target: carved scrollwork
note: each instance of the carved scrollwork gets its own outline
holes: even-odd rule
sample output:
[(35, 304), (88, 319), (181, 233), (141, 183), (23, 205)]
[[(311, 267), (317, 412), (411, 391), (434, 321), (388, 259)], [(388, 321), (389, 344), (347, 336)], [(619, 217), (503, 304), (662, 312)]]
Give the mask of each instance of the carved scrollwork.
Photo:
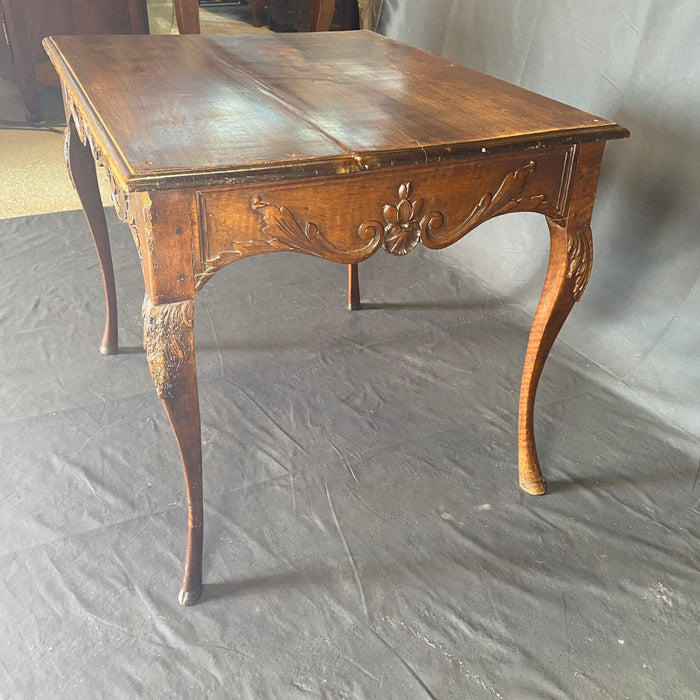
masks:
[(536, 161), (532, 161), (505, 176), (495, 193), (486, 192), (481, 197), (478, 203), (461, 223), (454, 228), (444, 232), (436, 233), (442, 226), (445, 218), (441, 212), (434, 211), (425, 215), (420, 223), (420, 236), (424, 244), (430, 247), (444, 247), (456, 241), (485, 221), (498, 215), (516, 211), (535, 211), (546, 202), (546, 196), (542, 194), (531, 196), (520, 196), (525, 186), (527, 180), (536, 167)]
[(104, 167), (109, 183), (112, 202), (120, 221), (129, 225), (130, 230), (140, 258), (141, 258), (140, 238), (133, 210), (130, 204), (130, 200), (129, 193), (119, 185), (110, 168), (101, 160), (96, 160), (96, 162)]
[(192, 334), (194, 311), (194, 299), (177, 302), (154, 305), (147, 295), (143, 306), (144, 342), (148, 364), (158, 395), (161, 399), (170, 398), (175, 379), (179, 370), (189, 361), (192, 344)]
[(497, 215), (513, 211), (537, 211), (545, 202), (545, 195), (521, 196), (527, 180), (536, 167), (535, 161), (530, 161), (523, 166), (507, 174), (494, 193), (486, 192), (465, 219), (456, 227), (444, 232), (438, 232), (446, 219), (440, 211), (432, 211), (421, 217), (424, 201), (420, 198), (412, 199), (413, 187), (410, 182), (401, 184), (398, 189), (398, 202), (394, 204), (386, 203), (382, 210), (384, 223), (372, 218), (362, 222), (356, 230), (357, 245), (342, 248), (330, 241), (314, 222), (301, 225), (290, 209), (266, 202), (258, 194), (251, 199), (251, 207), (262, 215), (264, 224), (258, 236), (249, 240), (232, 242), (231, 247), (204, 261), (203, 271), (196, 276), (196, 290), (200, 290), (219, 269), (238, 259), (267, 252), (282, 251), (297, 251), (341, 263), (354, 263), (370, 256), (381, 245), (388, 253), (399, 256), (407, 254), (421, 241), (430, 248), (441, 248), (451, 244), (484, 221)]
[(574, 283), (572, 291), (575, 301), (579, 301), (590, 277), (592, 266), (592, 248), (590, 240), (590, 226), (579, 227), (567, 231), (567, 244), (568, 264), (566, 278), (573, 279)]
[(346, 248), (339, 247), (328, 239), (315, 223), (307, 222), (302, 226), (288, 208), (282, 207), (263, 201), (257, 194), (251, 201), (251, 207), (262, 215), (263, 223), (259, 237), (243, 241), (235, 241), (230, 250), (226, 250), (205, 261), (204, 271), (196, 276), (196, 286), (197, 291), (222, 267), (238, 259), (268, 252), (287, 251), (301, 252), (325, 259), (341, 263), (350, 263), (369, 256), (376, 250), (381, 241), (381, 232), (370, 227), (358, 230), (357, 237), (358, 245)]
[(130, 211), (128, 192), (119, 186), (116, 179), (110, 169), (103, 163), (98, 163), (105, 168), (110, 188), (111, 198), (119, 220), (123, 222), (127, 222), (134, 217)]
[(76, 130), (77, 135), (84, 146), (89, 146), (95, 160), (98, 164), (102, 164), (102, 154), (94, 140), (90, 131), (87, 125), (87, 121), (76, 105), (75, 101), (71, 99), (69, 108)]
[(386, 204), (383, 210), (386, 226), (375, 220), (365, 221), (360, 227), (360, 232), (369, 229), (383, 232), (382, 247), (388, 252), (395, 255), (405, 255), (422, 242), (429, 247), (444, 247), (454, 242), (488, 219), (498, 215), (513, 211), (536, 211), (545, 201), (545, 194), (526, 197), (519, 196), (524, 188), (527, 178), (535, 170), (536, 164), (533, 160), (522, 167), (506, 175), (494, 194), (488, 192), (483, 194), (475, 207), (457, 227), (444, 232), (436, 233), (443, 225), (446, 218), (440, 211), (432, 211), (427, 213), (418, 221), (423, 205), (422, 199), (410, 200), (412, 189), (411, 183), (402, 184), (399, 189), (399, 201), (397, 205)]
[(70, 156), (70, 142), (71, 136), (70, 125), (67, 125), (64, 132), (64, 157), (68, 172), (71, 183), (76, 190), (74, 177), (71, 169)]
[(75, 102), (71, 99), (69, 108), (76, 130), (76, 132), (80, 140), (83, 145), (89, 145), (87, 137), (87, 128), (86, 121), (79, 112)]
[[(107, 175), (113, 205), (120, 221), (128, 224), (135, 242), (139, 256), (141, 256), (139, 235), (133, 214), (130, 209), (128, 192), (119, 184), (105, 160), (102, 153), (92, 137), (85, 118), (80, 111), (75, 101), (69, 94), (67, 88), (64, 83), (64, 97), (67, 101), (72, 121), (75, 127), (75, 131), (83, 146), (89, 147), (96, 165), (103, 167)], [(70, 126), (67, 126), (65, 133), (64, 152), (70, 178), (73, 183), (73, 175), (71, 171), (68, 152), (70, 133)]]
[(371, 230), (358, 231), (357, 237), (360, 243), (357, 247), (342, 248), (329, 241), (315, 223), (307, 223), (302, 227), (289, 209), (262, 201), (261, 196), (254, 196), (251, 202), (251, 207), (263, 216), (264, 225), (261, 231), (263, 238), (256, 241), (250, 241), (252, 254), (256, 254), (259, 246), (264, 248), (258, 252), (265, 252), (269, 249), (295, 250), (338, 262), (347, 262), (356, 260), (358, 256), (370, 255), (378, 246), (380, 241), (376, 231), (369, 235)]

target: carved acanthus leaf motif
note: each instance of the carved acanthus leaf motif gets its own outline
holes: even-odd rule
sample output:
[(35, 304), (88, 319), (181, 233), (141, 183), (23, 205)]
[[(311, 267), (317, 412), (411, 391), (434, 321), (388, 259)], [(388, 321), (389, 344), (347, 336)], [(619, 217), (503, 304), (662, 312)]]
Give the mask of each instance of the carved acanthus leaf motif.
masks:
[(381, 232), (369, 228), (358, 230), (357, 237), (358, 243), (356, 247), (342, 248), (329, 241), (316, 224), (308, 222), (301, 226), (290, 209), (263, 201), (257, 194), (251, 201), (252, 208), (260, 213), (263, 219), (261, 237), (243, 241), (234, 241), (230, 250), (223, 251), (212, 258), (205, 260), (204, 271), (196, 276), (196, 289), (198, 290), (222, 267), (238, 259), (268, 252), (287, 251), (301, 252), (325, 259), (341, 263), (356, 262), (372, 254), (381, 243)]
[(163, 399), (170, 398), (174, 382), (180, 368), (188, 362), (192, 344), (192, 332), (194, 312), (194, 299), (189, 300), (153, 305), (147, 295), (143, 304), (144, 344), (148, 363), (158, 396)]
[(459, 225), (452, 229), (441, 233), (434, 233), (444, 224), (444, 215), (440, 212), (434, 211), (425, 215), (420, 222), (420, 235), (423, 242), (432, 247), (444, 247), (454, 242), (485, 221), (498, 215), (516, 211), (535, 211), (544, 203), (546, 198), (544, 194), (525, 197), (519, 196), (524, 188), (528, 177), (536, 169), (536, 161), (531, 162), (506, 175), (494, 194), (488, 192), (483, 194), (476, 206)]
[(357, 237), (360, 244), (356, 247), (342, 248), (329, 241), (315, 223), (306, 223), (302, 228), (289, 209), (265, 202), (258, 196), (254, 196), (251, 203), (252, 208), (260, 212), (265, 223), (261, 231), (265, 237), (261, 240), (245, 242), (243, 250), (245, 255), (256, 254), (258, 244), (263, 248), (260, 252), (266, 252), (271, 249), (276, 250), (292, 250), (309, 254), (342, 263), (356, 261), (358, 257), (366, 256), (375, 251), (381, 241), (375, 231), (370, 237), (368, 231), (358, 232)]
[(567, 231), (567, 243), (568, 265), (566, 277), (574, 280), (574, 286), (572, 291), (575, 301), (579, 301), (584, 291), (591, 274), (592, 264), (592, 247), (590, 241), (590, 227), (585, 226)]
[(351, 248), (341, 248), (328, 240), (314, 223), (300, 225), (291, 210), (263, 201), (259, 195), (252, 198), (251, 206), (262, 214), (264, 223), (260, 238), (232, 242), (232, 248), (204, 261), (204, 270), (196, 276), (196, 290), (200, 289), (219, 269), (238, 259), (266, 252), (283, 251), (297, 251), (341, 263), (353, 263), (368, 257), (381, 245), (390, 254), (401, 256), (411, 252), (421, 240), (430, 247), (444, 247), (454, 242), (484, 221), (497, 215), (513, 211), (535, 211), (545, 203), (545, 195), (519, 196), (524, 188), (528, 177), (536, 168), (535, 160), (506, 175), (494, 194), (488, 192), (484, 194), (469, 215), (455, 228), (445, 232), (435, 233), (444, 224), (444, 215), (437, 211), (428, 212), (419, 220), (423, 206), (422, 198), (411, 200), (413, 187), (411, 183), (401, 183), (398, 192), (399, 200), (397, 204), (385, 204), (383, 208), (384, 223), (373, 219), (364, 221), (357, 229), (357, 238), (361, 244)]
[(201, 290), (205, 283), (220, 269), (230, 263), (242, 257), (240, 251), (236, 250), (222, 252), (214, 257), (205, 261), (205, 267), (203, 271), (195, 276), (195, 291)]

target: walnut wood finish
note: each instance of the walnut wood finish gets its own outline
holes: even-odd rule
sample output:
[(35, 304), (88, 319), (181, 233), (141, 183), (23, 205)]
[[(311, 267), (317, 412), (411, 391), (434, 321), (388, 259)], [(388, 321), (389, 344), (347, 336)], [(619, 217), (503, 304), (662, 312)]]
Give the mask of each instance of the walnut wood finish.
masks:
[[(587, 285), (592, 261), (590, 222), (604, 141), (629, 135), (618, 125), (368, 32), (243, 37), (199, 36), (49, 38), (44, 44), (62, 79), (69, 128), (67, 154), (93, 232), (105, 277), (108, 309), (116, 309), (94, 173), (87, 150), (107, 170), (118, 215), (130, 227), (141, 258), (145, 286), (144, 343), (153, 380), (173, 426), (183, 462), (189, 509), (188, 543), (180, 602), (191, 605), (201, 593), (202, 529), (201, 443), (193, 335), (195, 294), (223, 268), (246, 257), (271, 252), (299, 252), (349, 265), (349, 307), (360, 306), (357, 264), (380, 249), (397, 256), (409, 254), (419, 243), (436, 250), (454, 244), (487, 219), (517, 211), (537, 212), (546, 217), (552, 239), (549, 266), (527, 349), (520, 397), (519, 474), (521, 487), (533, 494), (546, 490), (536, 454), (533, 423), (536, 388), (547, 356), (563, 322)], [(116, 346), (116, 321), (107, 346)]]
[(562, 326), (575, 302), (581, 298), (589, 278), (592, 264), (592, 240), (590, 223), (604, 146), (604, 142), (581, 144), (577, 151), (577, 162), (571, 172), (576, 181), (569, 184), (571, 194), (566, 217), (546, 217), (550, 233), (550, 255), (544, 286), (535, 315), (528, 343), (520, 393), (518, 437), (519, 483), (524, 490), (535, 495), (544, 494), (546, 490), (536, 452), (534, 432), (534, 409), (536, 389), (548, 354)]

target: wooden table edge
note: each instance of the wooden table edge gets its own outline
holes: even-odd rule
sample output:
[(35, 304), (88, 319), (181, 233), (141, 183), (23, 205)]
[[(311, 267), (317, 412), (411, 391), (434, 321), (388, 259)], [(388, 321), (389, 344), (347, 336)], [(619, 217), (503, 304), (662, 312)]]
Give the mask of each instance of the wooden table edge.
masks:
[(56, 67), (72, 105), (81, 110), (94, 142), (92, 146), (99, 151), (105, 164), (122, 189), (131, 192), (225, 185), (261, 180), (302, 179), (343, 175), (395, 166), (432, 163), (462, 158), (467, 159), (477, 158), (483, 155), (535, 148), (549, 147), (629, 137), (629, 131), (613, 122), (605, 121), (599, 125), (515, 135), (500, 138), (439, 145), (417, 145), (398, 150), (369, 150), (325, 157), (276, 161), (274, 165), (264, 162), (252, 162), (213, 168), (162, 169), (136, 170), (132, 168), (107, 127), (99, 117), (94, 106), (70, 68), (53, 37), (48, 37), (42, 41), (49, 57)]

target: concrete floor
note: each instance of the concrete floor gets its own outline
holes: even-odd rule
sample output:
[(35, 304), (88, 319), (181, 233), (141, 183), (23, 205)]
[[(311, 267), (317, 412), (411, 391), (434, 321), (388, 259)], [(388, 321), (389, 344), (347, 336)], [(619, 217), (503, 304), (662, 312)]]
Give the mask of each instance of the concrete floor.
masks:
[[(33, 126), (24, 121), (26, 111), (16, 84), (0, 79), (0, 166), (2, 174), (2, 185), (0, 189), (0, 219), (77, 209), (81, 206), (68, 177), (63, 154), (63, 114), (60, 101), (60, 90), (48, 86), (42, 93), (42, 112), (47, 122)], [(256, 28), (252, 25), (249, 6), (245, 4), (240, 6), (209, 7), (200, 9), (201, 33), (241, 33), (270, 32), (266, 27)], [(167, 0), (149, 0), (148, 6), (151, 34), (177, 33), (171, 1)], [(102, 170), (98, 169), (104, 204), (110, 204), (109, 191)]]

